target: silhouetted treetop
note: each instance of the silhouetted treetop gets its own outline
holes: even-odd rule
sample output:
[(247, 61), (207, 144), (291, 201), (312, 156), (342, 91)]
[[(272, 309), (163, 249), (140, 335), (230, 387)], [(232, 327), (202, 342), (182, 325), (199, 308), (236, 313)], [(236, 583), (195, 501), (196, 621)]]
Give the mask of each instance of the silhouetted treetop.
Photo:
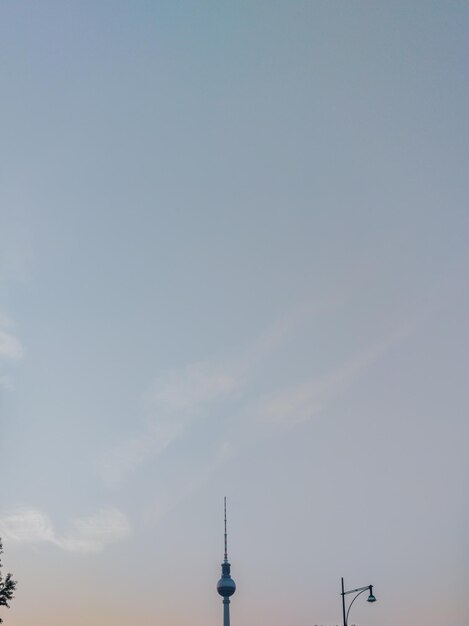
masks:
[[(0, 559), (0, 606), (4, 606), (9, 608), (9, 602), (14, 596), (13, 594), (16, 587), (17, 583), (16, 581), (12, 579), (12, 575), (9, 573), (3, 578), (1, 571), (2, 565)], [(0, 555), (3, 554), (2, 542), (0, 538)], [(4, 622), (0, 617), (0, 623)]]

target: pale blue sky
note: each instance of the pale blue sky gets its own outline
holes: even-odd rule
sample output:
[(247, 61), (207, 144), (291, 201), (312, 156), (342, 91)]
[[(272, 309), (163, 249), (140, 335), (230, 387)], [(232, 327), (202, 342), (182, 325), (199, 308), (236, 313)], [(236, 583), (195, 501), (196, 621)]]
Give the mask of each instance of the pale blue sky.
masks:
[(20, 581), (14, 605), (1, 615), (10, 626), (145, 625), (221, 624), (222, 608), (215, 591), (222, 551), (222, 496), (229, 497), (231, 570), (239, 588), (232, 601), (232, 624), (333, 625), (340, 621), (340, 576), (352, 587), (374, 583), (379, 603), (354, 605), (353, 621), (362, 626), (467, 624), (468, 547), (468, 287), (468, 40), (468, 2), (310, 2), (6, 1), (0, 6), (0, 56), (2, 124), (0, 206), (0, 351), (1, 471), (0, 534), (4, 539), (5, 565)]

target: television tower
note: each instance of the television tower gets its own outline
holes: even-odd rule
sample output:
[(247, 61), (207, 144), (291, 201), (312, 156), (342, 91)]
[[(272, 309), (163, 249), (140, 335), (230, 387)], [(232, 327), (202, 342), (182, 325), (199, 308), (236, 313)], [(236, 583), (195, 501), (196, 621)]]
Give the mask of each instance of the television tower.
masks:
[(221, 566), (222, 568), (222, 575), (217, 584), (217, 591), (223, 598), (223, 626), (230, 626), (230, 614), (229, 610), (230, 598), (234, 593), (236, 589), (235, 581), (231, 578), (230, 571), (231, 566), (228, 561), (227, 544), (227, 528), (226, 505), (226, 496), (224, 499), (224, 560)]

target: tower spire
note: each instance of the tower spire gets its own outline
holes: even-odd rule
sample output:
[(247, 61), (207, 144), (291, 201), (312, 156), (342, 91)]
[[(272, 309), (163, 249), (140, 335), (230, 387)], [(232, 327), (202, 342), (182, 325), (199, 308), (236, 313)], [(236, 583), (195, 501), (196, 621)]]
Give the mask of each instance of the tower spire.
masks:
[(226, 503), (226, 495), (224, 498), (224, 563), (228, 562), (227, 543), (227, 524)]

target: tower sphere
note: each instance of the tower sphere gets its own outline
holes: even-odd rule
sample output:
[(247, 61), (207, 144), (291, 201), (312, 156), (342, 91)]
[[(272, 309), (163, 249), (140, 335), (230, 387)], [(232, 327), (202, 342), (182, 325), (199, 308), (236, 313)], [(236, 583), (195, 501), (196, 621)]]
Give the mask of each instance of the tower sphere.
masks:
[(229, 576), (222, 576), (222, 578), (218, 581), (217, 586), (217, 591), (221, 596), (225, 597), (229, 597), (233, 595), (236, 589), (236, 585), (233, 579)]

